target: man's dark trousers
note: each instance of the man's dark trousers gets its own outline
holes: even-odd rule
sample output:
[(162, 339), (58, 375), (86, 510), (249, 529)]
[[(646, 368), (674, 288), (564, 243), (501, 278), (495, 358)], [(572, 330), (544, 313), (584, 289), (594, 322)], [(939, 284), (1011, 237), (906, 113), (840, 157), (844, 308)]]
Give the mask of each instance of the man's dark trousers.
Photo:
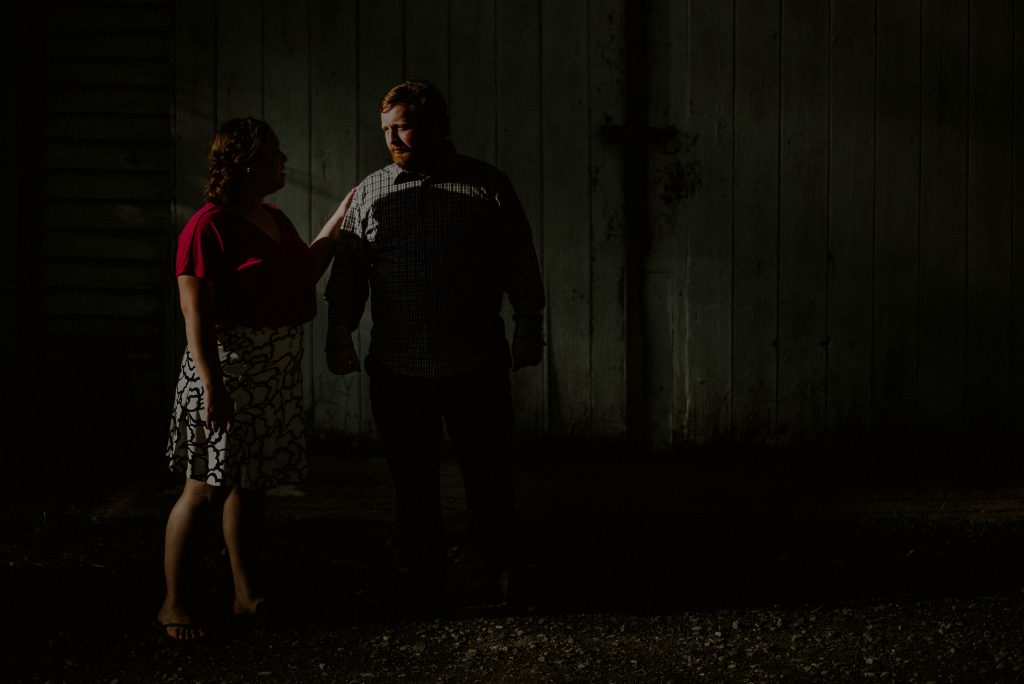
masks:
[(367, 362), (371, 406), (395, 488), (401, 547), (413, 572), (423, 581), (440, 583), (445, 556), (441, 514), (439, 469), (445, 427), (461, 472), (474, 542), (493, 575), (511, 568), (514, 529), (512, 441), (513, 423), (508, 367), (493, 367), (451, 377), (431, 379), (397, 375), (370, 358)]

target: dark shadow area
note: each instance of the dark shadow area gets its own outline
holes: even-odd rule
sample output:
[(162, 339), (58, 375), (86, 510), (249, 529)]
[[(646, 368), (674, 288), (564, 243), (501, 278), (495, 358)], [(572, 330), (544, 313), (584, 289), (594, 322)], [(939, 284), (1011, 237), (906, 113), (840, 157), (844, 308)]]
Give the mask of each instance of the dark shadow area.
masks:
[[(658, 616), (845, 608), (869, 612), (883, 605), (980, 598), (1019, 602), (1024, 580), (1024, 503), (1011, 497), (1022, 492), (1020, 473), (1005, 469), (1000, 478), (913, 474), (854, 463), (825, 465), (800, 457), (703, 451), (684, 464), (672, 458), (603, 454), (569, 455), (563, 448), (532, 457), (523, 464), (520, 482), (522, 564), (514, 577), (512, 606), (497, 606), (467, 534), (467, 519), (454, 494), (446, 515), (449, 549), (446, 607), (436, 615), (413, 611), (396, 551), (386, 472), (371, 448), (349, 446), (346, 458), (319, 456), (304, 500), (270, 499), (262, 567), (270, 592), (284, 608), (274, 621), (231, 618), (231, 578), (216, 525), (210, 525), (199, 554), (197, 601), (211, 636), (207, 643), (192, 646), (190, 660), (228, 651), (206, 675), (244, 680), (238, 669), (255, 642), (287, 649), (288, 659), (314, 659), (336, 651), (335, 643), (356, 643), (417, 625), (465, 625), (476, 619), (501, 619), (503, 624), (573, 616), (592, 621)], [(109, 672), (113, 662), (123, 682), (149, 678), (150, 662), (166, 668), (180, 656), (180, 647), (161, 638), (149, 622), (163, 594), (161, 567), (163, 526), (180, 484), (171, 475), (157, 474), (143, 481), (118, 479), (53, 489), (46, 498), (32, 498), (32, 486), (6, 499), (1, 570), (6, 670), (42, 681)], [(354, 502), (344, 492), (378, 492)]]
[(752, 518), (668, 520), (621, 516), (553, 521), (558, 540), (547, 538), (535, 555), (542, 560), (533, 577), (532, 600), (539, 609), (558, 612), (591, 611), (654, 615), (681, 611), (812, 605), (841, 605), (935, 596), (979, 595), (1019, 591), (1024, 558), (1020, 550), (1024, 528), (1018, 523), (955, 524), (894, 519), (869, 521), (854, 516), (813, 519)]

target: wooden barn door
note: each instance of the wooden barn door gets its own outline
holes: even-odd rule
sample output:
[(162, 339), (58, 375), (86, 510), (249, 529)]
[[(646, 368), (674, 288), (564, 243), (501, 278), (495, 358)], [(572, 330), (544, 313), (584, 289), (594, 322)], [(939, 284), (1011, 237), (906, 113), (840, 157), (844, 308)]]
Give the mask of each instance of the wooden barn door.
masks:
[[(292, 0), (276, 3), (217, 0), (214, 22), (204, 0), (177, 2), (176, 224), (191, 214), (202, 175), (202, 147), (218, 121), (245, 113), (272, 120), (289, 154), (289, 186), (275, 198), (307, 235), (312, 237), (347, 189), (387, 161), (375, 106), (386, 89), (405, 78), (430, 78), (448, 95), (457, 149), (502, 168), (513, 181), (532, 225), (548, 292), (546, 357), (543, 367), (514, 374), (516, 414), (523, 437), (598, 441), (629, 436), (637, 446), (661, 450), (694, 443), (798, 444), (854, 434), (890, 438), (915, 431), (1015, 429), (1021, 415), (1019, 341), (1022, 337), (1020, 207), (1020, 67), (1022, 14), (1009, 2), (810, 0)], [(335, 377), (323, 366), (323, 315), (310, 326), (306, 362), (308, 403), (316, 432), (368, 435), (373, 431), (364, 375)], [(368, 315), (357, 339), (364, 350), (370, 336)]]
[(762, 444), (852, 443), (857, 438), (942, 445), (952, 436), (975, 442), (1018, 433), (1024, 406), (1020, 389), (1021, 291), (1021, 125), (1021, 13), (1012, 2), (808, 0), (654, 0), (627, 5), (627, 123), (618, 133), (626, 146), (630, 423), (652, 446), (715, 442)]

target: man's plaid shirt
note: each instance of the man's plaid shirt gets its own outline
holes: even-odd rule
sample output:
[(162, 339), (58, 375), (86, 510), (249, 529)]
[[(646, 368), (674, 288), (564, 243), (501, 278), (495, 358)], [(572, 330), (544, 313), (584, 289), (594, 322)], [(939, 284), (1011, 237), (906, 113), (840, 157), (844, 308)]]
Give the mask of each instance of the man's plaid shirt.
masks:
[(509, 349), (501, 313), (503, 294), (507, 292), (515, 323), (514, 337), (541, 341), (544, 294), (539, 265), (526, 216), (507, 176), (486, 163), (454, 153), (437, 173), (425, 178), (392, 164), (367, 176), (359, 185), (343, 224), (325, 296), (328, 306), (328, 347), (351, 345), (351, 333), (359, 324), (369, 295), (373, 327), (368, 355), (388, 369), (402, 375), (430, 378), (447, 377), (493, 365), (509, 365)]

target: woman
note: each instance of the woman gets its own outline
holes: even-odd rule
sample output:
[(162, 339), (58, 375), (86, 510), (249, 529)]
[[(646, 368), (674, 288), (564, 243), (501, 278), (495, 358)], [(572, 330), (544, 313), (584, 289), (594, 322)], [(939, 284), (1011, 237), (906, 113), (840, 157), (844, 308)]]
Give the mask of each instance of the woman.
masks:
[(168, 592), (156, 618), (162, 633), (175, 640), (195, 640), (205, 635), (185, 604), (183, 571), (186, 546), (200, 512), (222, 502), (222, 526), (234, 584), (234, 614), (255, 614), (265, 599), (252, 587), (249, 568), (250, 547), (246, 524), (262, 492), (281, 483), (303, 479), (307, 472), (302, 412), (301, 325), (315, 317), (315, 284), (329, 264), (342, 220), (352, 199), (351, 191), (308, 247), (283, 212), (263, 199), (284, 187), (285, 154), (267, 123), (247, 117), (226, 122), (214, 136), (209, 146), (209, 176), (204, 193), (206, 204), (192, 216), (179, 237), (176, 272), (187, 343), (178, 380), (168, 446), (170, 469), (186, 476), (183, 492), (170, 512), (166, 530), (164, 570)]

